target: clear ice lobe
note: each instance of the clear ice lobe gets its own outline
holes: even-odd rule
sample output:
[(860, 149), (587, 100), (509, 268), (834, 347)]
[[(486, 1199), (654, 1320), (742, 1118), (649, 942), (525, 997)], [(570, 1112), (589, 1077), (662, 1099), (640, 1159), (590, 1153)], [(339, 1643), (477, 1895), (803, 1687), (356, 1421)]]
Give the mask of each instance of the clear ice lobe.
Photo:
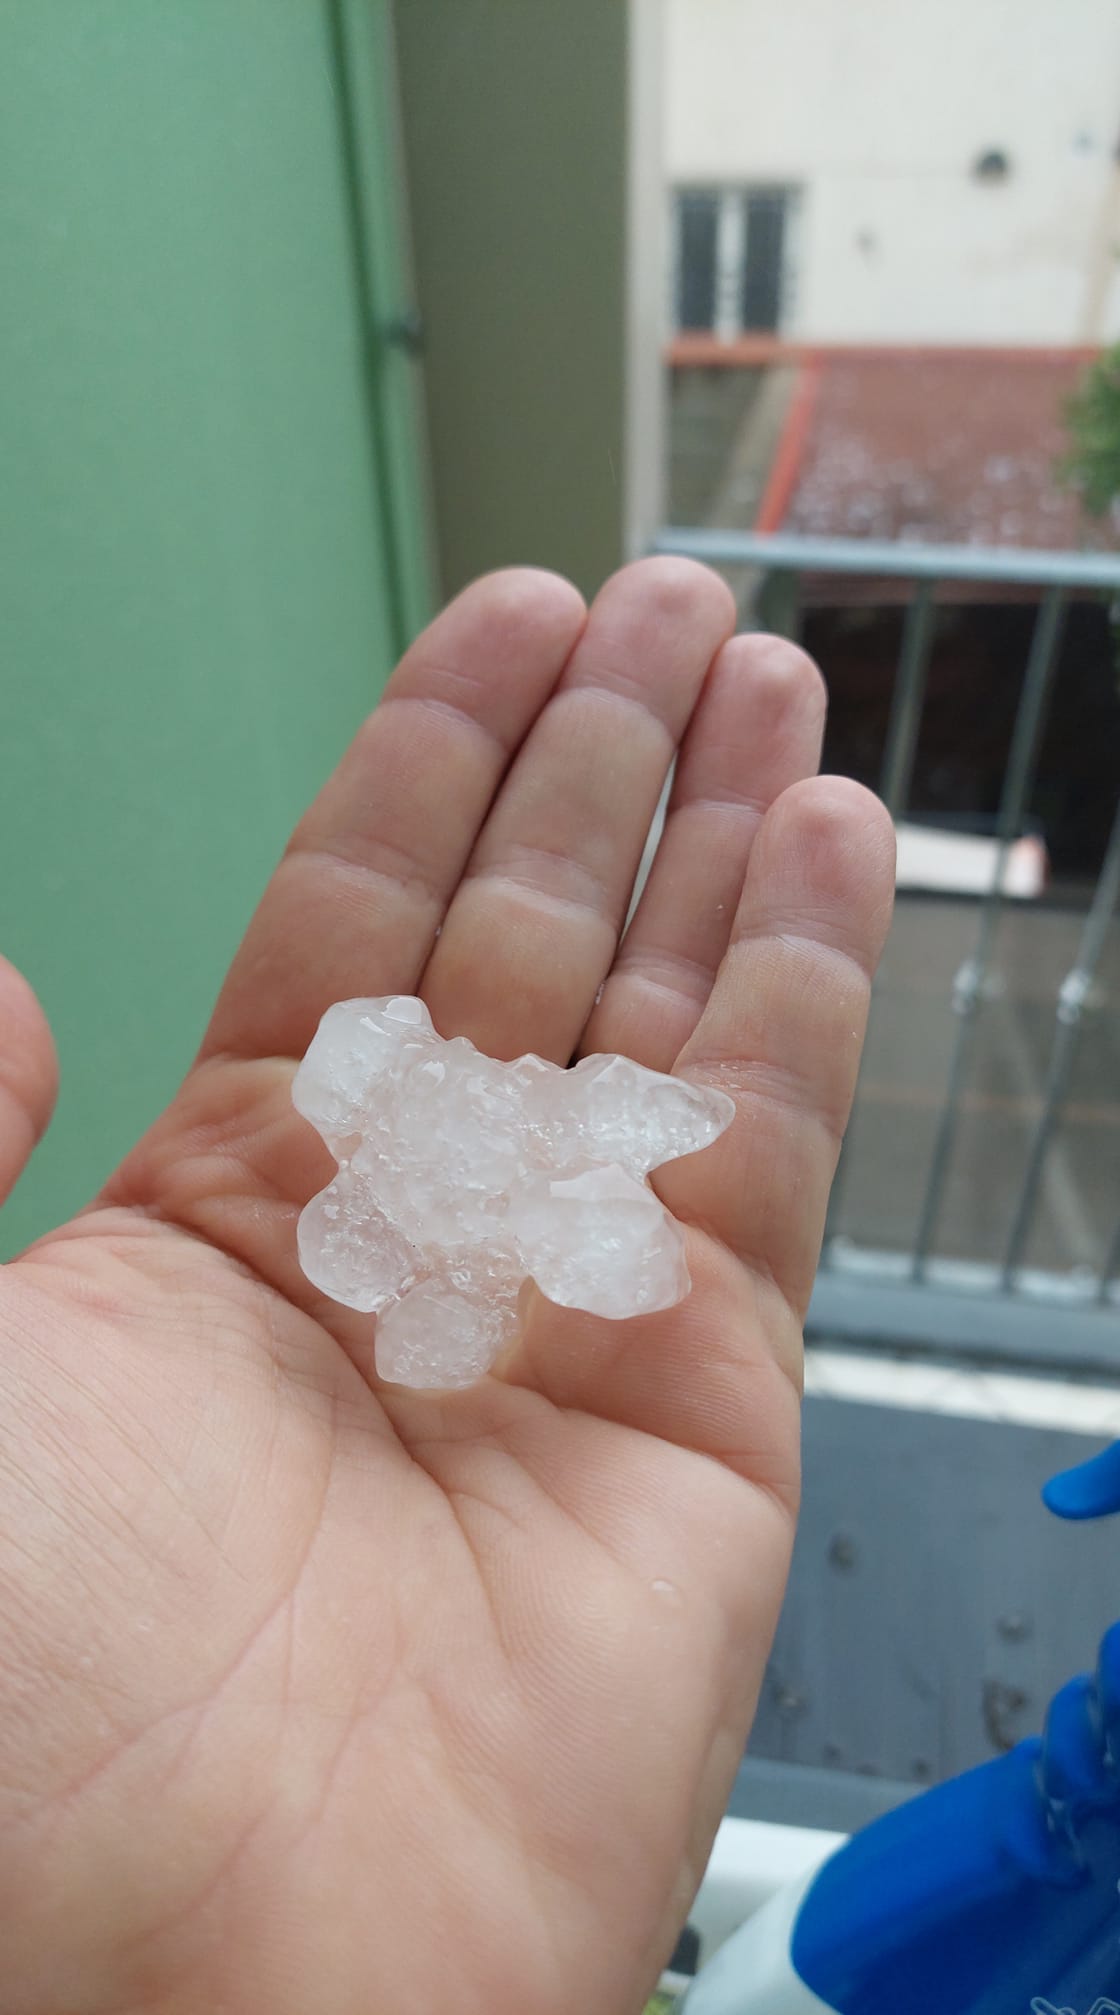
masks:
[(462, 1388), (482, 1377), (517, 1332), (520, 1289), (528, 1277), (557, 1304), (616, 1320), (673, 1306), (690, 1290), (681, 1231), (644, 1179), (652, 1168), (710, 1145), (730, 1124), (735, 1109), (728, 1095), (652, 1071), (622, 1056), (591, 1056), (568, 1070), (529, 1054), (507, 1064), (482, 1055), (465, 1037), (441, 1039), (418, 998), (393, 996), (339, 1003), (328, 1010), (293, 1081), (293, 1104), (324, 1139), (339, 1165), (333, 1182), (306, 1205), (298, 1224), (299, 1257), (306, 1276), (333, 1300), (376, 1316), (376, 1369), (384, 1380), (420, 1388)]

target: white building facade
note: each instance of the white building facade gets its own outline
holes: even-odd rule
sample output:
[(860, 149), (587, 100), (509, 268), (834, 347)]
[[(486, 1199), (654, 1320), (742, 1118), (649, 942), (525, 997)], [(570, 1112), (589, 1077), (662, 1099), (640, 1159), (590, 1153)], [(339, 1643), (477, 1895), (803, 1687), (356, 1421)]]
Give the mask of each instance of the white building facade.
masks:
[(673, 196), (674, 324), (732, 336), (757, 328), (809, 343), (1080, 346), (1120, 339), (1120, 6), (1113, 0), (699, 0), (664, 0), (665, 171)]

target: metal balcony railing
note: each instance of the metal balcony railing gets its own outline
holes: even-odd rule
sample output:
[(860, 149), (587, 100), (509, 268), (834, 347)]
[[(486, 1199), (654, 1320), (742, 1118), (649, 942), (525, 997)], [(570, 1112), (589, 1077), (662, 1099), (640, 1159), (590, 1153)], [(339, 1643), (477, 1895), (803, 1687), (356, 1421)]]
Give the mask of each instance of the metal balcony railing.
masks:
[[(955, 584), (1036, 590), (1038, 603), (1000, 790), (990, 886), (973, 903), (970, 950), (956, 971), (943, 1006), (953, 1025), (920, 1199), (905, 1249), (852, 1240), (837, 1233), (837, 1200), (843, 1195), (847, 1157), (842, 1162), (809, 1327), (815, 1335), (873, 1346), (928, 1348), (958, 1356), (1120, 1376), (1120, 1220), (1114, 1226), (1098, 1263), (1048, 1270), (1027, 1264), (1029, 1243), (1063, 1119), (1070, 1081), (1120, 896), (1120, 778), (1111, 831), (1094, 889), (1084, 908), (1073, 962), (1054, 991), (1048, 1061), (1041, 1068), (1022, 1160), (1002, 1171), (1014, 1196), (999, 1249), (965, 1259), (944, 1250), (938, 1234), (956, 1156), (979, 1014), (996, 974), (997, 939), (1005, 910), (1008, 857), (1030, 805), (1069, 599), (1094, 591), (1120, 600), (1120, 555), (882, 543), (672, 527), (657, 537), (655, 551), (691, 556), (730, 573), (739, 584), (744, 627), (750, 627), (763, 588), (784, 582), (794, 605), (800, 580), (813, 577), (815, 603), (826, 605), (829, 576), (910, 582), (878, 786), (896, 821), (907, 816), (934, 636), (937, 593)], [(1099, 1089), (1120, 1118), (1120, 1050), (1115, 1081)], [(1112, 1182), (1120, 1199), (1120, 1127)]]

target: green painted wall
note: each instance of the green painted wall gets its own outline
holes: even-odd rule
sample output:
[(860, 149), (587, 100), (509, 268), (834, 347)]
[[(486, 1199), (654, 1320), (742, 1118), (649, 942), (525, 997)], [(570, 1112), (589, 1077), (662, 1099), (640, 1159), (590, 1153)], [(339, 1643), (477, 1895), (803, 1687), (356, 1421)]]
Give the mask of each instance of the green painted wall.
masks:
[(258, 889), (294, 818), (376, 695), (404, 632), (424, 613), (425, 565), (419, 479), (409, 464), (409, 388), (394, 383), (400, 362), (380, 342), (376, 286), (390, 286), (399, 248), (384, 237), (396, 193), (389, 187), (384, 7), (275, 0), (0, 0), (0, 258), (6, 306), (0, 324), (0, 724), (0, 946), (29, 974), (50, 1012), (61, 1052), (63, 1093), (57, 1122), (0, 1224), (0, 1252), (10, 1252), (57, 1214), (80, 1203), (175, 1086)]
[(399, 0), (396, 10), (408, 173), (420, 302), (426, 329), (426, 376), (436, 509), (444, 586), (449, 592), (488, 567), (527, 561), (557, 567), (590, 592), (623, 556), (624, 400), (628, 0)]

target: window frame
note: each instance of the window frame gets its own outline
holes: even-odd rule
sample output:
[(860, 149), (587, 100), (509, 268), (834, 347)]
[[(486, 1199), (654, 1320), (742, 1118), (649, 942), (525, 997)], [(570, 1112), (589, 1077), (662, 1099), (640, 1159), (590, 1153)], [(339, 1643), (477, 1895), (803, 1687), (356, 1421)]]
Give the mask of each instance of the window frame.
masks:
[[(725, 342), (752, 335), (782, 335), (790, 325), (796, 293), (804, 186), (774, 179), (728, 183), (705, 178), (687, 178), (670, 186), (670, 323), (676, 334), (705, 333)], [(747, 288), (749, 257), (749, 207), (752, 200), (759, 198), (782, 198), (782, 238), (777, 290), (777, 316), (772, 329), (745, 323), (741, 305)], [(682, 296), (683, 226), (683, 197), (707, 196), (717, 203), (714, 261), (712, 280), (713, 320), (709, 327), (684, 323), (678, 314)]]

